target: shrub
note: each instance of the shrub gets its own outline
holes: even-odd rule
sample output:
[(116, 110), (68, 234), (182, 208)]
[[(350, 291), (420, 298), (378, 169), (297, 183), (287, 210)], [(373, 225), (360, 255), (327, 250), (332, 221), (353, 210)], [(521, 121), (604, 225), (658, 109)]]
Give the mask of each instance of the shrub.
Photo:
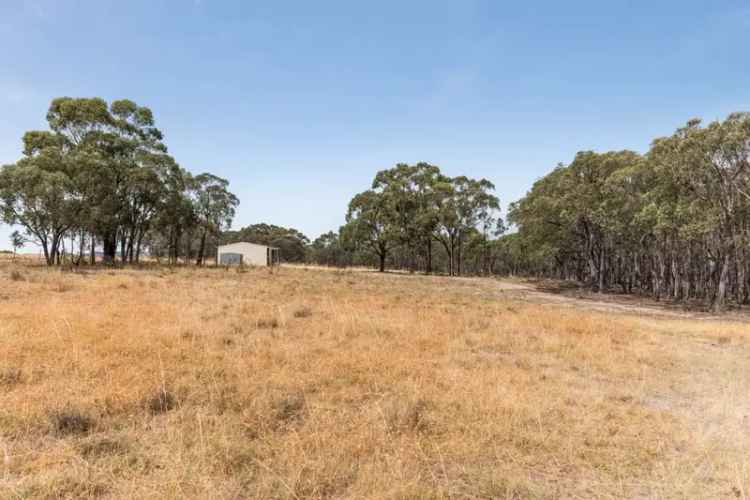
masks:
[(15, 269), (10, 272), (10, 277), (11, 281), (19, 282), (20, 281), (25, 281), (25, 278), (23, 274), (18, 270)]
[(401, 399), (395, 399), (385, 407), (385, 418), (390, 432), (398, 433), (411, 431), (418, 432), (426, 431), (429, 427), (428, 410), (428, 405), (425, 400), (419, 399), (412, 401)]
[(147, 399), (146, 406), (150, 413), (153, 415), (165, 413), (174, 409), (177, 407), (177, 398), (166, 388), (160, 388), (152, 397)]
[(7, 368), (0, 371), (0, 386), (10, 386), (15, 385), (21, 382), (22, 374), (21, 370), (17, 368)]
[(304, 414), (306, 405), (305, 397), (303, 393), (292, 393), (276, 400), (273, 405), (275, 413), (275, 418), (279, 421), (285, 423), (301, 419)]
[(52, 428), (55, 433), (60, 436), (87, 434), (94, 426), (94, 421), (91, 417), (80, 411), (73, 408), (65, 408), (51, 413), (49, 417)]
[(274, 329), (279, 327), (279, 322), (277, 318), (261, 318), (256, 321), (256, 327), (263, 329)]
[(293, 316), (296, 318), (306, 318), (312, 316), (312, 311), (309, 307), (305, 306), (301, 308), (294, 311)]
[(89, 459), (107, 456), (123, 454), (128, 450), (128, 447), (120, 440), (108, 438), (104, 438), (82, 443), (79, 449), (82, 456)]

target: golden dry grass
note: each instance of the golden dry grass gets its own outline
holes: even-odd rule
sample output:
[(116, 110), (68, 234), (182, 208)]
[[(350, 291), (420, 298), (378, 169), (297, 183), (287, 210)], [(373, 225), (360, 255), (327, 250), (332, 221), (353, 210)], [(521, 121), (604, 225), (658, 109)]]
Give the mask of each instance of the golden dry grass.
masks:
[(599, 313), (519, 301), (492, 281), (282, 268), (278, 270), (158, 269), (68, 273), (2, 262), (0, 276), (0, 498), (602, 498), (747, 498), (750, 493), (750, 329), (746, 323), (697, 322)]

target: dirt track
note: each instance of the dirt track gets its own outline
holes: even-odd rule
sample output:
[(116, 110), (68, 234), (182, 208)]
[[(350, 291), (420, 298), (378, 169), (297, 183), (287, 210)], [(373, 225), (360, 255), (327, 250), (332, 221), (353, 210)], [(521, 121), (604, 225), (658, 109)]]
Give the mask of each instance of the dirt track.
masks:
[(721, 314), (695, 309), (689, 309), (681, 305), (668, 302), (658, 302), (653, 300), (632, 295), (610, 294), (597, 294), (574, 288), (565, 289), (560, 287), (543, 286), (534, 283), (503, 280), (495, 280), (496, 286), (506, 296), (537, 303), (547, 304), (584, 309), (601, 312), (628, 314), (643, 316), (677, 319), (688, 319), (706, 321), (731, 321), (750, 322), (750, 314), (746, 311), (730, 311)]
[(379, 273), (369, 268), (351, 268), (343, 269), (315, 266), (285, 264), (284, 267), (344, 273), (366, 273), (385, 279), (391, 278), (420, 279), (433, 281), (437, 285), (447, 289), (458, 287), (476, 287), (477, 293), (495, 295), (518, 300), (603, 312), (676, 319), (692, 319), (704, 321), (713, 321), (750, 322), (750, 310), (730, 311), (720, 314), (698, 309), (689, 309), (681, 305), (668, 302), (660, 302), (634, 295), (624, 295), (616, 293), (596, 294), (574, 286), (565, 287), (557, 283), (537, 283), (522, 280), (467, 277), (428, 276), (398, 271)]

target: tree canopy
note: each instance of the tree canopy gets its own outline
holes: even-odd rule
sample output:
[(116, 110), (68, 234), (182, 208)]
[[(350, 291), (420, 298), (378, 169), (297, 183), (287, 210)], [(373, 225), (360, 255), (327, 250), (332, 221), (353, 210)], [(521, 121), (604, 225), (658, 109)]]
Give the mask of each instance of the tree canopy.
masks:
[(244, 241), (271, 246), (279, 248), (279, 256), (282, 262), (303, 262), (306, 257), (306, 250), (309, 240), (304, 234), (297, 230), (292, 228), (287, 228), (265, 223), (260, 223), (241, 228), (235, 231), (227, 231), (222, 234), (221, 240), (223, 244)]
[(747, 303), (750, 295), (748, 245), (750, 239), (750, 113), (734, 113), (725, 120), (702, 126), (700, 120), (692, 120), (668, 137), (656, 139), (645, 156), (627, 151), (600, 153), (580, 152), (569, 165), (562, 165), (536, 183), (524, 198), (512, 205), (509, 218), (518, 228), (518, 235), (508, 242), (516, 251), (514, 259), (523, 273), (579, 280), (600, 291), (616, 287), (627, 293), (638, 291), (655, 297), (682, 301), (701, 300), (720, 310), (730, 298), (739, 303)]
[(393, 268), (449, 274), (515, 274), (577, 280), (598, 291), (616, 290), (678, 301), (701, 301), (721, 310), (728, 302), (747, 304), (750, 300), (750, 113), (738, 113), (705, 125), (695, 118), (669, 136), (656, 139), (645, 154), (629, 151), (580, 151), (569, 164), (561, 164), (536, 182), (524, 197), (510, 205), (508, 219), (515, 231), (506, 234), (494, 185), (486, 179), (445, 175), (437, 165), (400, 163), (376, 173), (370, 187), (353, 196), (347, 207), (344, 225), (311, 241), (298, 230), (264, 223), (230, 230), (240, 200), (229, 190), (229, 181), (211, 173), (190, 174), (171, 156), (151, 110), (128, 100), (60, 97), (52, 100), (47, 115), (48, 129), (24, 133), (22, 158), (0, 168), (0, 221), (22, 228), (13, 238), (14, 249), (25, 240), (39, 245), (49, 266), (67, 258), (76, 265), (101, 253), (105, 262), (139, 262), (142, 251), (171, 263), (193, 261), (200, 266), (220, 243), (247, 241), (279, 247), (282, 261), (336, 265), (371, 265), (382, 271)]
[[(462, 176), (452, 178), (443, 174), (439, 167), (423, 162), (412, 165), (401, 163), (377, 173), (370, 188), (354, 196), (348, 206), (345, 225), (340, 228), (338, 236), (328, 235), (318, 242), (314, 253), (327, 261), (337, 254), (336, 262), (367, 263), (372, 259), (380, 271), (384, 271), (389, 264), (394, 267), (432, 272), (436, 262), (450, 275), (462, 274), (466, 262), (470, 263), (472, 272), (483, 272), (487, 267), (489, 256), (484, 246), (501, 232), (503, 227), (499, 214), (499, 200), (492, 194), (495, 185), (484, 179), (477, 180)], [(336, 248), (335, 255), (323, 249)], [(342, 252), (348, 252), (349, 256), (344, 258)]]
[(0, 168), (0, 216), (5, 223), (19, 225), (24, 230), (24, 238), (40, 246), (49, 265), (59, 264), (63, 253), (77, 264), (87, 252), (92, 264), (100, 244), (105, 262), (113, 263), (119, 252), (122, 262), (138, 262), (144, 244), (158, 257), (165, 248), (171, 261), (177, 261), (184, 246), (189, 259), (194, 243), (190, 240), (199, 229), (201, 235), (198, 261), (202, 261), (206, 238), (210, 236), (217, 238), (222, 228), (229, 225), (239, 200), (228, 191), (228, 182), (208, 173), (193, 176), (185, 170), (168, 154), (162, 132), (156, 128), (152, 111), (129, 100), (119, 100), (109, 103), (99, 98), (78, 98), (62, 97), (53, 100), (46, 115), (50, 130), (27, 132), (23, 138), (23, 157), (14, 164)]

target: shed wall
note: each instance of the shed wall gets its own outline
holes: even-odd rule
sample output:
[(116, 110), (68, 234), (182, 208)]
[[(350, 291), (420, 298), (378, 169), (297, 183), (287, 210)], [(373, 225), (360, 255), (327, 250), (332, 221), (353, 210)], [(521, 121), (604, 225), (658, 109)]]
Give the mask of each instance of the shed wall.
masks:
[(245, 243), (235, 243), (218, 247), (218, 262), (222, 261), (221, 254), (231, 253), (243, 255), (243, 262), (245, 265), (266, 266), (268, 263), (267, 257), (268, 247), (260, 245)]

